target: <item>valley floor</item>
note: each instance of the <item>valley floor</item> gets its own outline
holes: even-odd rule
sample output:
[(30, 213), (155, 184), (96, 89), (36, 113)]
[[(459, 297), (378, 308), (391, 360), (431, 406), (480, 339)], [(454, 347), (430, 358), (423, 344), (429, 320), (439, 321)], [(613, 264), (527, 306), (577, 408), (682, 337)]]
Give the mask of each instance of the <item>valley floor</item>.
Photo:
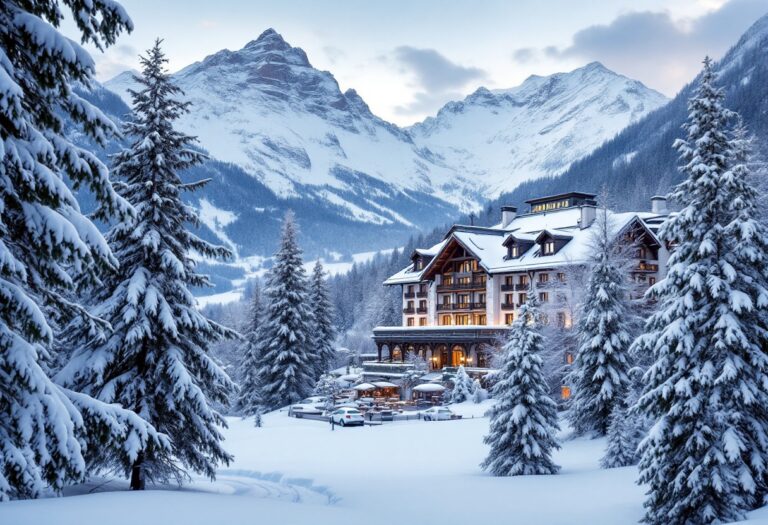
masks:
[[(481, 442), (489, 421), (480, 415), (485, 407), (467, 404), (458, 408), (468, 419), (439, 422), (407, 421), (372, 427), (331, 429), (325, 422), (287, 418), (284, 413), (267, 414), (264, 428), (254, 429), (251, 422), (231, 418), (226, 444), (237, 460), (221, 472), (215, 484), (199, 478), (183, 489), (151, 490), (141, 493), (128, 492), (123, 481), (96, 482), (73, 489), (64, 498), (0, 503), (0, 523), (11, 525), (43, 524), (72, 525), (199, 524), (322, 525), (332, 523), (359, 523), (369, 525), (403, 523), (410, 525), (485, 523), (608, 525), (637, 523), (642, 514), (643, 490), (635, 484), (636, 468), (601, 470), (597, 465), (604, 446), (604, 440), (575, 439), (565, 441), (555, 460), (563, 467), (560, 475), (493, 479), (478, 468), (487, 448)], [(768, 508), (752, 513), (749, 524), (768, 523)]]

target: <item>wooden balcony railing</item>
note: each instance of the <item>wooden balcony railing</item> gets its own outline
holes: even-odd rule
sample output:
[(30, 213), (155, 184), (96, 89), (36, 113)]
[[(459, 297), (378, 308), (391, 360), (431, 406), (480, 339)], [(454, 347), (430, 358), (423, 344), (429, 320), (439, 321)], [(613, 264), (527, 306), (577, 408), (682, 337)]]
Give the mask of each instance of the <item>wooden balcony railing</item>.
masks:
[(506, 303), (501, 303), (501, 309), (504, 310), (512, 310), (516, 309), (517, 306), (513, 303), (508, 303), (504, 302)]
[(413, 314), (415, 313), (415, 309), (412, 307), (407, 307), (403, 309), (403, 313), (406, 314)]
[(408, 299), (412, 299), (415, 298), (416, 294), (413, 292), (408, 292), (404, 293), (404, 298)]
[(426, 314), (428, 309), (426, 308), (428, 307), (420, 307), (415, 311), (419, 314)]
[(636, 270), (638, 271), (649, 272), (658, 272), (658, 268), (659, 270), (658, 264), (651, 264), (644, 262), (640, 262), (642, 263), (639, 263)]
[(452, 311), (473, 310), (477, 310), (486, 309), (486, 303), (474, 302), (466, 302), (462, 303), (442, 303), (437, 305), (437, 311)]

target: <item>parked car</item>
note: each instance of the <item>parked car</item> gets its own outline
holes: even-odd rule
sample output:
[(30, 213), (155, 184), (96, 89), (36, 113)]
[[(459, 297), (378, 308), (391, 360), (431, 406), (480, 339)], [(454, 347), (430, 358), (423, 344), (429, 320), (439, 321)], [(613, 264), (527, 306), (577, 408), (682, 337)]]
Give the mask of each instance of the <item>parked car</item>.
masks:
[(330, 416), (331, 422), (339, 425), (343, 427), (348, 426), (362, 426), (364, 423), (364, 419), (362, 413), (355, 408), (344, 407), (333, 411)]
[(300, 402), (289, 407), (288, 416), (301, 417), (306, 414), (321, 415), (325, 409), (326, 398), (323, 396), (315, 396), (304, 399)]
[(428, 409), (422, 412), (422, 416), (425, 421), (433, 421), (448, 420), (452, 419), (454, 415), (452, 411), (446, 407), (440, 406), (436, 406)]

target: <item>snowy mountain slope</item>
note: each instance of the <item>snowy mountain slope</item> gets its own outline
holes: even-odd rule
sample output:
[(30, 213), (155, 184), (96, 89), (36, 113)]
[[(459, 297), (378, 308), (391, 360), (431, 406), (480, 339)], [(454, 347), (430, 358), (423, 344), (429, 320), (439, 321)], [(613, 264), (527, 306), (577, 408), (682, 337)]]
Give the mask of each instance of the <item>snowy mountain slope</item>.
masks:
[[(678, 154), (672, 147), (674, 140), (683, 136), (682, 126), (687, 116), (687, 104), (698, 79), (694, 79), (669, 103), (636, 122), (580, 160), (558, 177), (526, 182), (494, 203), (519, 204), (533, 196), (556, 192), (560, 188), (579, 188), (596, 191), (606, 186), (620, 209), (647, 209), (651, 195), (665, 193), (680, 180)], [(768, 144), (768, 111), (764, 102), (768, 97), (768, 14), (755, 22), (715, 66), (718, 75), (717, 84), (725, 90), (727, 107), (739, 112), (753, 137), (756, 151), (763, 151)]]
[(410, 131), (416, 144), (428, 148), (439, 156), (444, 163), (483, 182), (486, 188), (484, 192), (488, 197), (495, 197), (524, 181), (561, 173), (574, 161), (584, 156), (625, 127), (668, 101), (663, 95), (646, 87), (641, 83), (612, 72), (596, 61), (571, 72), (555, 74), (547, 77), (531, 76), (521, 85), (512, 89), (491, 91), (482, 87), (460, 102), (452, 102), (443, 107), (436, 116), (412, 127)]
[[(201, 144), (214, 158), (238, 165), (283, 198), (305, 197), (308, 186), (311, 194), (336, 205), (345, 215), (358, 221), (379, 224), (401, 223), (412, 227), (412, 221), (384, 205), (381, 194), (367, 183), (383, 182), (391, 190), (421, 193), (457, 203), (462, 210), (476, 207), (483, 197), (468, 180), (451, 168), (435, 164), (413, 144), (409, 134), (373, 115), (363, 100), (352, 89), (343, 94), (331, 73), (313, 69), (302, 49), (292, 47), (271, 28), (238, 51), (223, 50), (174, 74), (174, 80), (184, 91), (195, 110), (181, 120), (181, 129), (199, 137)], [(133, 84), (130, 75), (122, 74), (107, 82), (106, 86), (126, 98), (126, 89)], [(362, 192), (366, 198), (353, 198)], [(457, 184), (462, 191), (453, 191)]]
[[(237, 165), (282, 198), (313, 198), (334, 205), (344, 217), (368, 224), (398, 224), (406, 227), (425, 226), (419, 215), (430, 215), (425, 199), (448, 202), (457, 210), (466, 212), (522, 180), (557, 173), (640, 116), (666, 102), (664, 97), (640, 84), (610, 72), (598, 64), (550, 77), (533, 77), (517, 88), (494, 92), (482, 88), (462, 102), (450, 102), (436, 117), (405, 131), (373, 115), (361, 97), (351, 89), (343, 94), (331, 73), (314, 69), (303, 50), (291, 46), (271, 28), (238, 51), (223, 50), (179, 71), (173, 77), (195, 109), (180, 122), (184, 131), (198, 136), (202, 145), (214, 158)], [(127, 99), (126, 89), (132, 86), (131, 74), (124, 73), (107, 82), (106, 86)], [(410, 205), (397, 210), (391, 204), (406, 195)]]

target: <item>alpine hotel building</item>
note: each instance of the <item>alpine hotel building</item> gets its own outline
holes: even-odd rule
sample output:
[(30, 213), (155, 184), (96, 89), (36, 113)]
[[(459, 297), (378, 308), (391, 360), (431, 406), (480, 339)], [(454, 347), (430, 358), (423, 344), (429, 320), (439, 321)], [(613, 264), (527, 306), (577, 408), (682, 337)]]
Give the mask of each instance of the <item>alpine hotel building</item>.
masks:
[[(528, 200), (529, 209), (519, 215), (514, 207), (502, 207), (500, 224), (490, 227), (453, 225), (440, 243), (428, 248), (415, 250), (411, 257), (411, 264), (385, 281), (385, 285), (402, 287), (402, 326), (382, 326), (374, 329), (373, 338), (377, 348), (377, 360), (364, 363), (364, 376), (395, 379), (404, 371), (406, 355), (413, 352), (425, 359), (433, 372), (450, 371), (462, 364), (471, 375), (481, 376), (490, 370), (490, 349), (498, 344), (532, 289), (542, 301), (548, 322), (567, 328), (573, 323), (568, 308), (558, 309), (558, 305), (568, 304), (568, 279), (574, 269), (589, 264), (591, 242), (598, 212), (594, 194), (573, 192)], [(664, 274), (669, 251), (658, 241), (656, 232), (668, 213), (665, 197), (652, 197), (651, 212), (609, 212), (611, 225), (623, 242), (631, 243), (633, 260), (630, 277), (641, 291), (654, 283)], [(567, 397), (571, 392), (564, 386), (562, 396)], [(563, 359), (569, 362), (573, 357), (564, 355)]]

